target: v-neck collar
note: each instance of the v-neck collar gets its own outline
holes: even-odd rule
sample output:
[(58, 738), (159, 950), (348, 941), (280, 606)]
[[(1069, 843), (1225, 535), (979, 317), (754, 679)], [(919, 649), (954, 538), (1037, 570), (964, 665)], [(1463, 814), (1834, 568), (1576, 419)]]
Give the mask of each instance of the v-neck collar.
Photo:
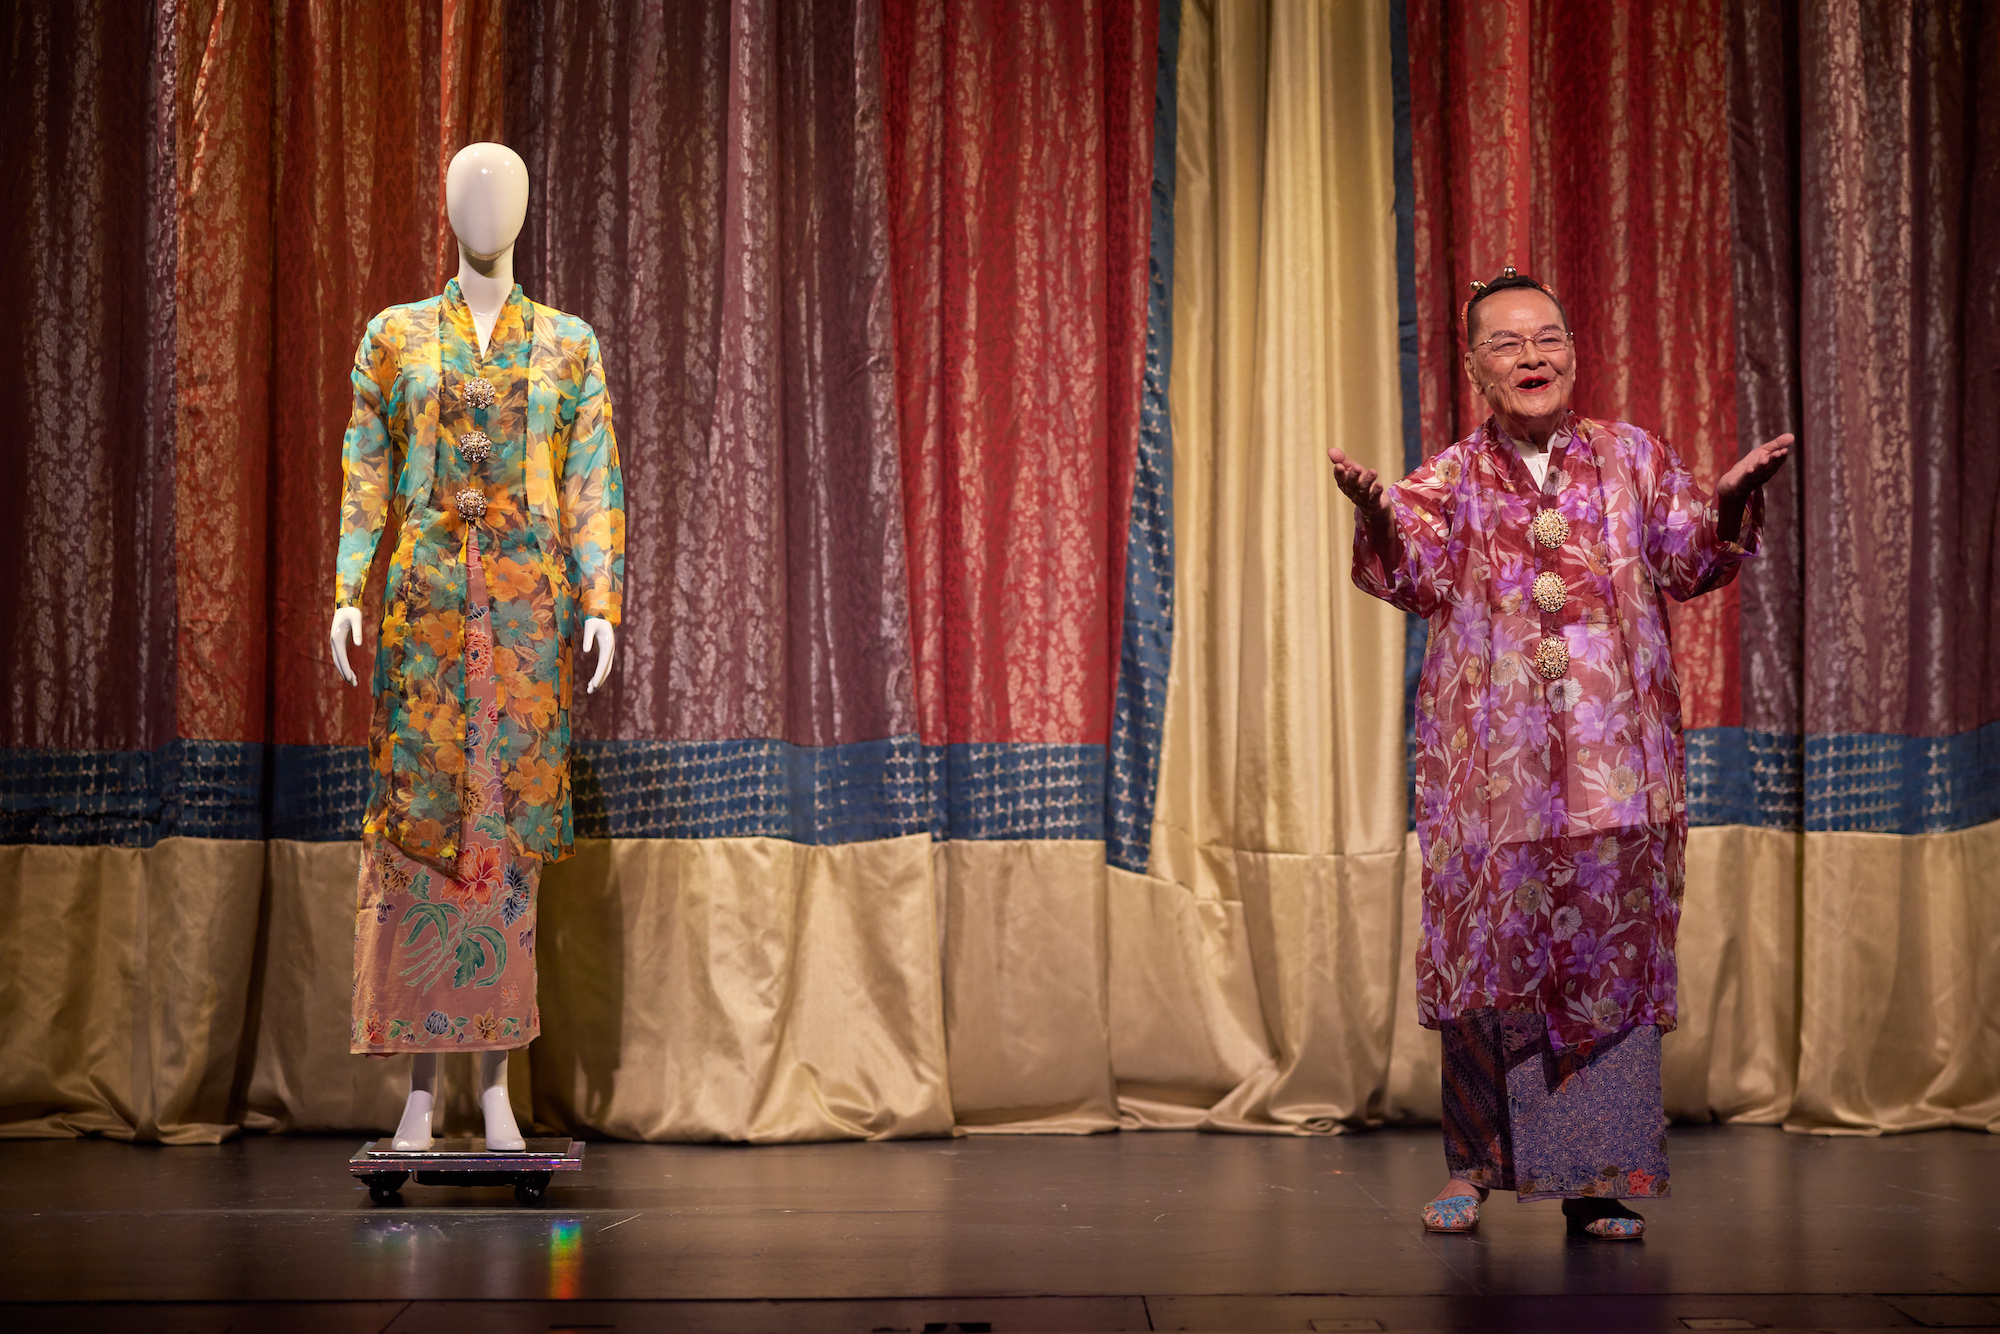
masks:
[(1547, 469), (1539, 485), (1513, 438), (1500, 425), (1496, 417), (1489, 417), (1486, 424), (1489, 446), (1505, 457), (1504, 465), (1512, 488), (1526, 498), (1535, 499), (1552, 494), (1551, 488), (1560, 489), (1561, 468), (1568, 447), (1576, 439), (1578, 416), (1572, 409), (1550, 437), (1547, 453)]
[(455, 275), (447, 283), (444, 295), (445, 309), (453, 329), (463, 340), (478, 362), (483, 365), (492, 363), (509, 347), (525, 338), (527, 303), (519, 284), (515, 283), (499, 312), (485, 350), (481, 351), (477, 325), (458, 280)]

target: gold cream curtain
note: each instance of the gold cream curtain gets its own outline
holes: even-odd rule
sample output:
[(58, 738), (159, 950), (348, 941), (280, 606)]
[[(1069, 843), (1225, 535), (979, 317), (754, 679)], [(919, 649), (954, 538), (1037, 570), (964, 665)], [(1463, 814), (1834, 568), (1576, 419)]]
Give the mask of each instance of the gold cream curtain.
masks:
[(1112, 887), (1114, 1040), (1123, 1106), (1132, 1123), (1243, 1129), (1321, 1129), (1383, 1116), (1401, 932), (1405, 807), (1402, 773), (1402, 620), (1354, 588), (1347, 575), (1352, 512), (1334, 488), (1324, 452), (1333, 444), (1393, 475), (1400, 463), (1389, 13), (1384, 5), (1185, 4), (1180, 47), (1172, 411), (1175, 447), (1176, 633), (1150, 876), (1118, 876)]

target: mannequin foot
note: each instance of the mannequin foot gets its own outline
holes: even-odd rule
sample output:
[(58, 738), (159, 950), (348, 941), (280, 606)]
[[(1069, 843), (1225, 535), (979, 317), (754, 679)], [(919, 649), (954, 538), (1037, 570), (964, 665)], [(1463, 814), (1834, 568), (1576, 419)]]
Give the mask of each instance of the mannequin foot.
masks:
[(433, 1098), (431, 1093), (413, 1089), (408, 1098), (401, 1120), (392, 1140), (392, 1148), (398, 1152), (424, 1152), (431, 1149), (434, 1141), (432, 1132)]
[(485, 1140), (489, 1151), (516, 1152), (525, 1150), (525, 1141), (515, 1120), (505, 1083), (484, 1089), (481, 1100), (485, 1123)]

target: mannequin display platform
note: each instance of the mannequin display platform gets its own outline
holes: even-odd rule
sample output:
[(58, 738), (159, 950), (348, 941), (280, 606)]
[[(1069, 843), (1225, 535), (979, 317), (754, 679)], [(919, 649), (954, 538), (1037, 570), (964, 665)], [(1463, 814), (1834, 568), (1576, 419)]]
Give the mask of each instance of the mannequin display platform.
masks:
[(581, 1170), (585, 1145), (570, 1138), (533, 1139), (503, 1150), (482, 1139), (439, 1139), (422, 1150), (397, 1149), (382, 1141), (368, 1142), (350, 1160), (350, 1171), (366, 1185), (375, 1204), (389, 1205), (399, 1199), (401, 1188), (413, 1175), (418, 1184), (452, 1186), (510, 1186), (521, 1205), (540, 1203), (555, 1173)]
[(460, 269), (442, 296), (387, 309), (370, 321), (356, 355), (353, 411), (343, 445), (343, 495), (330, 656), (344, 682), (359, 684), (346, 650), (361, 643), (361, 594), (390, 512), (401, 518), (376, 649), (369, 745), (371, 777), (357, 905), (352, 1051), (372, 1056), (414, 1053), (411, 1089), (388, 1152), (432, 1151), (437, 1054), (479, 1052), (485, 1153), (526, 1150), (506, 1093), (506, 1054), (536, 1037), (535, 902), (542, 864), (567, 857), (573, 839), (568, 780), (573, 640), (580, 619), (582, 652), (596, 655), (586, 690), (602, 685), (613, 663), (623, 584), (622, 484), (597, 338), (585, 322), (526, 299), (512, 279), (512, 250), (525, 218), (529, 186), (525, 163), (502, 144), (472, 144), (455, 155), (446, 177), (447, 216), (460, 245)]

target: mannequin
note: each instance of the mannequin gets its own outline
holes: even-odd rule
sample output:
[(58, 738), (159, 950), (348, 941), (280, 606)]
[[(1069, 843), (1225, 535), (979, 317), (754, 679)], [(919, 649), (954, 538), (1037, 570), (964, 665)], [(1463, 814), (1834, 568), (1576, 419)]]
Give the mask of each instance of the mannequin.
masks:
[[(501, 144), (475, 143), (459, 151), (448, 168), (446, 186), (447, 217), (458, 241), (461, 260), (459, 279), (477, 324), (482, 352), (489, 342), (499, 309), (514, 285), (512, 262), (515, 244), (525, 220), (529, 183), (525, 163), (514, 150)], [(350, 687), (359, 683), (347, 657), (347, 646), (362, 644), (361, 612), (357, 606), (336, 610), (329, 635), (335, 668)], [(615, 649), (615, 629), (607, 620), (594, 617), (585, 619), (582, 647), (586, 656), (596, 650), (596, 664), (586, 690), (593, 693), (610, 673)]]
[[(463, 148), (449, 165), (446, 182), (447, 215), (459, 246), (458, 288), (476, 331), (480, 358), (488, 355), (496, 325), (511, 298), (517, 295), (512, 270), (514, 244), (525, 220), (529, 183), (525, 164), (516, 152), (500, 144), (478, 143)], [(489, 1149), (520, 1152), (526, 1145), (512, 1111), (506, 1085), (507, 1050), (480, 1050), (480, 1101)], [(415, 1051), (407, 1101), (392, 1143), (397, 1152), (420, 1152), (431, 1148), (438, 1054), (430, 1051)], [(335, 669), (349, 686), (359, 683), (346, 649), (362, 643), (360, 607), (346, 604), (335, 611), (328, 636)], [(593, 693), (610, 673), (616, 642), (614, 625), (602, 615), (584, 618), (581, 645), (584, 656), (596, 655), (586, 690)], [(622, 516), (617, 529), (622, 572)], [(610, 459), (615, 484), (615, 444)], [(588, 337), (589, 327), (574, 323)], [(607, 400), (605, 434), (609, 435)], [(437, 932), (442, 949), (443, 926)]]

